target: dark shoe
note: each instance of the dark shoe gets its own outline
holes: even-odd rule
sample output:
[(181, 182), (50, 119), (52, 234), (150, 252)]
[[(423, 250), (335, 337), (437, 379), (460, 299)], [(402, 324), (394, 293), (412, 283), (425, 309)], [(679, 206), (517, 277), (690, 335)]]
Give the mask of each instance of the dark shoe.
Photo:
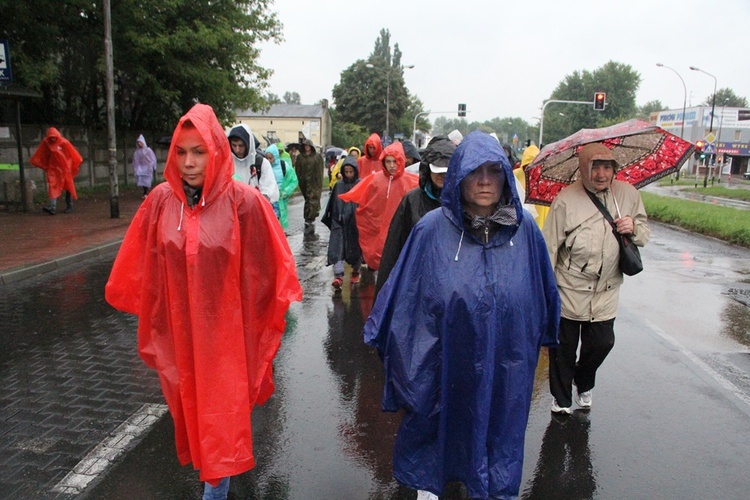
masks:
[(332, 285), (333, 289), (338, 291), (339, 290), (340, 290), (343, 284), (343, 279), (340, 277), (336, 277), (333, 282)]
[(359, 272), (353, 271), (351, 275), (350, 283), (352, 284), (356, 284), (360, 282), (360, 276)]
[(72, 205), (68, 205), (64, 211), (64, 213), (71, 213), (73, 211), (73, 207)]
[(56, 213), (56, 212), (55, 208), (47, 206), (46, 206), (42, 208), (43, 211), (51, 215), (55, 215)]

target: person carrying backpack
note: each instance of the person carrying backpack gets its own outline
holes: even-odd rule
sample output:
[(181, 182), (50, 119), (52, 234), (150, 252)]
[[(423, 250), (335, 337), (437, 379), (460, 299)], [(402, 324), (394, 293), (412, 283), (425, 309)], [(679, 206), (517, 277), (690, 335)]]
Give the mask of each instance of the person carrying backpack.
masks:
[(283, 228), (288, 228), (288, 223), (287, 206), (289, 198), (297, 187), (299, 183), (294, 168), (281, 159), (277, 145), (273, 144), (265, 150), (266, 157), (271, 164), (273, 173), (279, 192), (279, 198), (277, 202), (272, 204), (279, 220)]

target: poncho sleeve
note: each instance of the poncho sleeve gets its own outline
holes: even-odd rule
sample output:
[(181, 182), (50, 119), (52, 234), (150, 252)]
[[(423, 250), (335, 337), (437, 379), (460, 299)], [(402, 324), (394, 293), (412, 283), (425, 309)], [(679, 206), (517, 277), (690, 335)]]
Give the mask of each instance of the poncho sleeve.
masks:
[[(364, 339), (367, 344), (376, 347), (385, 365), (386, 378), (382, 404), (382, 410), (395, 412), (400, 408), (425, 415), (432, 415), (439, 412), (441, 360), (441, 342), (438, 325), (442, 307), (430, 292), (433, 288), (432, 280), (438, 271), (434, 268), (432, 260), (424, 256), (429, 253), (433, 235), (423, 224), (418, 223), (412, 231), (391, 274), (390, 278), (380, 292), (364, 328)], [(402, 307), (410, 303), (415, 307)]]

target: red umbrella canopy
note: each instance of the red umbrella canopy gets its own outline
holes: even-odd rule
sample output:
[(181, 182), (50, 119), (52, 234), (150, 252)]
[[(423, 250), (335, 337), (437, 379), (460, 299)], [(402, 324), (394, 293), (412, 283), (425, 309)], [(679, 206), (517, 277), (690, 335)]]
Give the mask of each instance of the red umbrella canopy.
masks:
[(610, 127), (595, 129), (583, 129), (568, 137), (544, 147), (538, 156), (525, 169), (527, 184), (526, 203), (549, 205), (561, 189), (577, 180), (579, 163), (578, 154), (581, 148), (588, 143), (599, 142), (610, 148), (619, 165), (616, 179), (630, 183), (638, 189), (676, 171), (688, 159), (694, 148), (693, 144), (647, 122), (639, 120), (630, 120)]

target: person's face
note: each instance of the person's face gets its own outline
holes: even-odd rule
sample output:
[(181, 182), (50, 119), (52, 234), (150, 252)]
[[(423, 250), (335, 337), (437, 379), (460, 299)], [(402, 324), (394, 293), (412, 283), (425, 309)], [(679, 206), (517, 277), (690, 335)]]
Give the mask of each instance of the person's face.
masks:
[(244, 141), (240, 138), (232, 137), (230, 141), (231, 148), (234, 154), (239, 158), (244, 158), (247, 154), (247, 147)]
[(472, 215), (479, 216), (487, 216), (492, 214), (500, 200), (505, 181), (505, 177), (502, 169), (499, 164), (490, 164), (486, 163), (481, 166), (466, 176), (460, 184), (464, 207), (464, 209)]
[(311, 154), (312, 147), (309, 144), (305, 144), (304, 146), (305, 154), (309, 155), (310, 154)]
[(607, 160), (594, 160), (591, 167), (591, 182), (597, 192), (605, 190), (610, 187), (615, 174), (615, 172), (611, 161)]
[(443, 173), (438, 173), (430, 172), (430, 176), (432, 184), (437, 188), (442, 189), (444, 184), (445, 175), (447, 174)]
[(367, 145), (366, 149), (367, 151), (367, 155), (371, 157), (375, 155), (375, 146), (370, 144), (371, 145)]
[(354, 169), (354, 168), (349, 165), (345, 165), (343, 168), (343, 172), (344, 178), (349, 180), (353, 179), (355, 174)]
[(360, 155), (359, 156), (359, 151), (355, 150), (352, 150), (349, 154), (353, 156), (358, 159)]
[(177, 158), (177, 165), (181, 177), (186, 183), (192, 187), (202, 187), (205, 181), (205, 172), (209, 162), (208, 148), (197, 129), (193, 128), (183, 128), (179, 136), (175, 145), (175, 150)]
[(396, 159), (392, 156), (386, 156), (384, 160), (384, 165), (386, 169), (390, 175), (394, 175), (397, 171), (397, 166)]
[(408, 156), (406, 156), (405, 166), (409, 166), (415, 163), (417, 161), (413, 158)]
[(266, 155), (266, 157), (270, 163), (273, 163), (275, 160), (275, 158), (273, 154), (269, 152), (267, 152)]
[(138, 148), (142, 148), (144, 147), (144, 143), (140, 141), (137, 141), (137, 146)]

